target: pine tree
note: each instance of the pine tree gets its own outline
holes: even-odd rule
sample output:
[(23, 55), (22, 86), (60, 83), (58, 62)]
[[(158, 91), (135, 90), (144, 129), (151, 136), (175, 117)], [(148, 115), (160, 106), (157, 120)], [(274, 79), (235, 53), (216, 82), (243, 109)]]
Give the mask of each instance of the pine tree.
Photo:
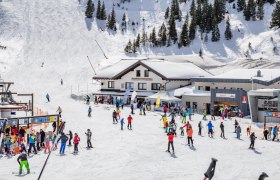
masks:
[(132, 44), (130, 39), (127, 45), (124, 50), (125, 50), (126, 53), (131, 53), (132, 51)]
[(168, 6), (165, 12), (165, 19), (168, 19), (169, 17), (169, 8)]
[(97, 11), (96, 17), (97, 19), (101, 19), (101, 4), (100, 0), (98, 0)]
[[(246, 12), (250, 18), (247, 17), (248, 20), (249, 18), (249, 21), (252, 17), (252, 20), (256, 20), (256, 6), (254, 0), (248, 0), (247, 6), (246, 7), (246, 11), (248, 12)], [(244, 18), (246, 19), (246, 17)]]
[(204, 42), (206, 42), (207, 44), (208, 40), (208, 33), (205, 33)]
[(232, 38), (232, 34), (230, 25), (229, 18), (227, 18), (226, 25), (225, 35), (224, 33), (225, 37), (226, 38), (224, 39), (229, 40)]
[(159, 38), (159, 42), (161, 46), (165, 46), (166, 45), (167, 37), (166, 31), (167, 31), (165, 24), (163, 23), (159, 30), (158, 34)]
[(126, 18), (126, 14), (124, 12), (122, 19), (122, 28), (125, 29), (127, 28)]
[(263, 0), (259, 0), (258, 6), (257, 9), (257, 17), (259, 20), (263, 20), (264, 16), (264, 4)]
[(196, 7), (195, 0), (192, 0), (190, 11), (190, 15), (193, 16), (194, 16), (196, 11)]
[(107, 19), (106, 14), (106, 10), (104, 0), (103, 3), (101, 7), (100, 14), (100, 19), (102, 20), (106, 20)]
[(180, 37), (180, 43), (179, 41), (180, 46), (186, 47), (184, 46), (189, 46), (191, 42), (189, 36), (188, 24), (188, 20), (186, 17), (186, 20), (183, 26), (182, 31)]
[(88, 18), (92, 18), (94, 10), (94, 3), (93, 5), (92, 0), (88, 0), (87, 7), (86, 6), (85, 16)]
[(203, 56), (202, 49), (200, 49), (199, 54), (200, 58), (201, 57)]
[(208, 8), (207, 14), (206, 17), (207, 15), (205, 29), (208, 34), (213, 28), (212, 22), (214, 18), (213, 16), (214, 14), (213, 8), (211, 3)]
[(207, 16), (209, 8), (208, 1), (204, 1), (203, 7), (202, 9), (201, 22), (199, 26), (201, 31), (201, 32), (205, 32), (207, 24), (208, 17)]
[(172, 41), (173, 39), (173, 43), (175, 44), (178, 38), (177, 35), (177, 33), (175, 19), (173, 15), (174, 14), (171, 14), (169, 22), (169, 36)]
[(250, 9), (246, 6), (248, 5), (244, 4), (244, 8), (243, 13), (244, 16), (246, 21), (250, 21), (250, 16), (251, 18), (250, 13)]
[(218, 26), (218, 24), (216, 18), (214, 18), (214, 22), (213, 20), (214, 24), (212, 34), (212, 38), (210, 39), (214, 42), (216, 42), (220, 40), (220, 32)]
[(136, 47), (139, 48), (140, 46), (140, 42), (141, 38), (140, 40), (140, 34), (138, 34), (135, 42)]
[(195, 14), (194, 14), (191, 21), (189, 29), (189, 37), (191, 41), (195, 39), (196, 31), (196, 18)]
[(272, 13), (272, 19), (270, 24), (270, 28), (280, 28), (280, 1), (277, 1), (275, 5), (276, 5), (275, 8)]
[(132, 46), (132, 52), (135, 53), (137, 52), (136, 41), (134, 39)]
[(214, 7), (213, 12), (214, 10), (214, 15), (216, 18), (217, 23), (220, 23), (224, 18), (226, 10), (226, 4), (224, 0), (214, 0)]
[(154, 27), (151, 34), (150, 40), (153, 45), (153, 46), (157, 46), (157, 42), (156, 31), (155, 27)]
[(116, 27), (116, 21), (115, 16), (116, 18), (115, 12), (113, 7), (111, 14), (110, 19), (108, 19), (109, 24), (108, 22), (108, 28), (115, 31), (117, 30)]
[(237, 10), (238, 12), (243, 11), (245, 3), (245, 0), (237, 0)]
[(148, 37), (146, 32), (144, 31), (143, 31), (141, 39), (141, 43), (145, 46), (148, 40)]
[(202, 14), (201, 3), (198, 3), (196, 11), (196, 25), (201, 26), (202, 22)]

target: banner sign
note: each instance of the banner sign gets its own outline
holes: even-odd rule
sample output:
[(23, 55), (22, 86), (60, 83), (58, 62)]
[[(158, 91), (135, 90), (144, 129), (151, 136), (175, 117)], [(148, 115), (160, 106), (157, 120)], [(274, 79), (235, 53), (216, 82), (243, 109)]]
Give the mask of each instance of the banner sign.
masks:
[(22, 118), (24, 119), (19, 119), (19, 124), (22, 125), (27, 125), (29, 120), (28, 118)]
[(33, 124), (40, 123), (49, 123), (50, 121), (50, 117), (39, 117), (35, 118), (31, 118), (31, 122), (32, 124), (35, 123)]
[(235, 98), (235, 94), (231, 94), (221, 93), (216, 93), (216, 97), (219, 98)]
[[(12, 119), (14, 120), (7, 120), (6, 125), (7, 126), (16, 126), (17, 124), (17, 119)], [(2, 127), (4, 123), (4, 120), (0, 120), (0, 127)]]
[(160, 101), (161, 97), (159, 95), (156, 100), (156, 108), (160, 107)]
[(273, 113), (271, 112), (264, 112), (264, 116), (268, 117), (272, 117)]

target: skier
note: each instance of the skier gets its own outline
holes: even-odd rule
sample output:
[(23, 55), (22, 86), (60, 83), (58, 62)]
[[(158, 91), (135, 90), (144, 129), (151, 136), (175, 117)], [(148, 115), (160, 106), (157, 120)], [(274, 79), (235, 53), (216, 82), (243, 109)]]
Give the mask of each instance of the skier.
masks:
[(204, 173), (205, 178), (203, 179), (206, 180), (208, 178), (210, 180), (213, 178), (215, 171), (215, 170), (217, 159), (213, 158), (211, 158), (212, 160), (212, 162), (211, 162), (207, 171), (207, 172)]
[(222, 121), (220, 125), (221, 133), (220, 137), (225, 138), (224, 133), (224, 125)]
[(121, 126), (121, 130), (123, 130), (123, 125), (125, 124), (124, 119), (123, 117), (120, 121)]
[(188, 109), (189, 120), (191, 120), (191, 118), (193, 114), (193, 112), (191, 108)]
[(182, 127), (182, 128), (186, 127), (186, 134), (189, 133), (187, 132), (189, 127), (191, 126), (188, 120), (187, 123), (183, 126)]
[(41, 142), (40, 140), (40, 146), (43, 147), (44, 147), (44, 143), (43, 143), (45, 139), (45, 133), (41, 128), (40, 130), (40, 134), (41, 140), (40, 138)]
[(267, 128), (263, 131), (263, 132), (265, 140), (268, 140), (268, 136), (269, 132)]
[(36, 146), (38, 151), (40, 151), (41, 143), (41, 135), (38, 131), (36, 134)]
[(64, 154), (65, 150), (66, 144), (69, 138), (63, 133), (61, 133), (61, 135), (57, 142), (58, 143), (61, 139), (60, 153), (62, 156)]
[(166, 114), (168, 110), (168, 108), (166, 104), (164, 107), (164, 114)]
[(26, 131), (21, 127), (19, 131), (19, 134), (23, 139), (25, 136)]
[(213, 138), (213, 125), (210, 120), (208, 124), (207, 123), (208, 131), (208, 136), (212, 138)]
[(61, 77), (61, 85), (63, 85), (63, 79)]
[(90, 96), (88, 95), (86, 95), (86, 104), (88, 104), (89, 106), (90, 102)]
[(212, 108), (210, 111), (211, 116), (211, 120), (214, 120), (215, 122), (215, 118), (214, 111)]
[(163, 121), (163, 125), (164, 129), (167, 121), (167, 118), (165, 114), (163, 116), (162, 114), (162, 119), (159, 119)]
[(48, 93), (46, 95), (47, 102), (50, 102), (50, 97)]
[(89, 106), (88, 111), (88, 117), (91, 117), (91, 114), (92, 110), (91, 106)]
[(135, 105), (131, 104), (131, 114), (134, 114), (134, 106)]
[(254, 146), (256, 137), (254, 132), (250, 135), (250, 139), (251, 143), (249, 147), (249, 149), (254, 149)]
[(117, 118), (117, 114), (115, 110), (114, 110), (112, 115), (113, 117), (113, 124), (115, 124), (115, 122), (118, 122)]
[(237, 139), (240, 139), (241, 133), (241, 128), (239, 124), (236, 129), (237, 137)]
[(44, 152), (47, 153), (48, 152), (49, 154), (50, 150), (50, 140), (48, 135), (45, 139), (44, 144), (45, 142), (45, 148)]
[(69, 134), (66, 135), (69, 135), (69, 144), (67, 145), (72, 146), (71, 142), (73, 138), (73, 135), (71, 130), (69, 130)]
[(22, 168), (24, 165), (27, 171), (27, 174), (31, 173), (30, 172), (29, 164), (27, 158), (27, 156), (25, 152), (24, 152), (22, 153), (21, 153), (17, 159), (17, 161), (19, 164), (20, 165), (19, 169), (19, 173), (21, 176), (22, 172)]
[(273, 129), (273, 137), (272, 141), (274, 141), (277, 136), (278, 132), (277, 126), (276, 125)]
[(270, 177), (264, 172), (263, 171), (261, 175), (260, 175), (258, 180), (263, 180), (268, 177)]
[(28, 155), (28, 157), (30, 153), (33, 146), (33, 149), (35, 153), (36, 154), (37, 154), (36, 147), (35, 149), (35, 144), (36, 138), (34, 134), (31, 134), (29, 138), (29, 144)]
[(173, 146), (174, 133), (172, 132), (170, 132), (167, 134), (168, 138), (168, 148), (167, 152), (170, 152), (170, 144), (171, 146), (174, 154), (174, 144)]
[(207, 120), (206, 116), (207, 114), (207, 112), (205, 108), (203, 111), (203, 119), (201, 120)]
[(77, 134), (76, 132), (74, 135), (73, 143), (74, 145), (74, 153), (78, 153), (78, 146), (80, 139), (78, 135)]
[(92, 133), (89, 128), (88, 130), (87, 128), (87, 132), (85, 133), (87, 137), (87, 148), (93, 148), (92, 145), (91, 141)]
[(236, 133), (236, 130), (238, 126), (238, 123), (236, 119), (235, 118), (235, 123), (234, 124), (235, 128), (235, 132), (233, 133)]
[(143, 108), (143, 115), (146, 116), (146, 105), (144, 103)]
[(188, 138), (187, 136), (188, 142), (189, 147), (191, 144), (193, 147), (193, 138), (192, 140), (193, 131), (191, 126), (189, 126), (189, 128), (187, 130), (187, 134)]
[(198, 135), (200, 135), (201, 137), (202, 133), (202, 123), (201, 120), (198, 124), (199, 132), (198, 130)]
[(130, 130), (132, 130), (132, 124), (131, 124), (133, 119), (130, 114), (128, 118), (127, 117), (128, 123), (127, 128)]
[(184, 136), (184, 131), (183, 127), (180, 127), (181, 136)]
[(53, 134), (55, 132), (56, 128), (57, 125), (55, 121), (52, 123), (53, 130)]
[(182, 113), (182, 123), (185, 124), (186, 123), (186, 119), (187, 113), (188, 112), (184, 111)]
[(60, 113), (59, 114), (60, 119), (61, 117), (62, 110), (60, 106), (58, 106), (58, 108), (56, 112)]

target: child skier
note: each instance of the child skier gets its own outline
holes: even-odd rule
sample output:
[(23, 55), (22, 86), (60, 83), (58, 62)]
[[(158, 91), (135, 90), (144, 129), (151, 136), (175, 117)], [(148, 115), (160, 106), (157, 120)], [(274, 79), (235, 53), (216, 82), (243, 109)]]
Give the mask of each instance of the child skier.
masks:
[(22, 155), (21, 153), (17, 159), (17, 161), (20, 165), (19, 170), (19, 174), (22, 174), (22, 168), (24, 165), (27, 171), (27, 174), (31, 173), (30, 172), (29, 164), (27, 158), (27, 156), (25, 152), (22, 153)]
[(254, 132), (250, 135), (250, 139), (251, 143), (249, 147), (249, 149), (254, 149), (254, 146), (256, 137)]
[[(74, 135), (73, 143), (74, 145), (74, 153), (78, 153), (78, 146), (80, 139), (78, 135), (77, 134), (76, 132)], [(92, 146), (91, 145), (91, 147), (92, 147)]]
[(47, 136), (45, 139), (45, 143), (44, 141), (45, 147), (44, 152), (47, 153), (51, 152), (50, 151), (50, 139), (48, 135)]
[(132, 130), (132, 124), (131, 124), (133, 119), (130, 114), (129, 117), (127, 119), (128, 123), (127, 128), (130, 130)]
[(192, 126), (189, 126), (188, 130), (187, 128), (187, 134), (188, 138), (187, 136), (188, 142), (189, 147), (191, 144), (193, 147), (193, 138), (192, 140), (193, 133)]
[(207, 123), (208, 131), (208, 136), (212, 138), (213, 138), (213, 126), (210, 120), (208, 124)]
[(184, 131), (183, 127), (180, 127), (181, 136), (184, 136)]
[(163, 117), (159, 120), (162, 120), (163, 122), (163, 127), (164, 129), (166, 124), (167, 118), (165, 114), (161, 116)]
[(118, 119), (120, 119), (120, 109), (118, 107), (116, 110), (116, 115), (117, 119), (116, 117), (116, 121), (118, 124)]
[(124, 119), (123, 117), (120, 121), (121, 126), (121, 130), (123, 130), (123, 125), (125, 124)]
[(172, 132), (170, 132), (167, 134), (168, 138), (168, 148), (167, 152), (170, 152), (170, 145), (172, 148), (174, 154), (174, 144), (173, 146), (174, 133)]

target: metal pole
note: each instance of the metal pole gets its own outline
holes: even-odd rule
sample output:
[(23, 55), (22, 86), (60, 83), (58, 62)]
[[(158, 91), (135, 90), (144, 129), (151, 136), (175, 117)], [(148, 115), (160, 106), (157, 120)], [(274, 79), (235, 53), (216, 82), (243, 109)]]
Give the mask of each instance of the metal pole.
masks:
[(34, 116), (34, 94), (32, 92), (31, 96), (32, 100), (32, 116)]
[(96, 75), (96, 72), (88, 56), (87, 57), (87, 58), (93, 70), (95, 75)]

